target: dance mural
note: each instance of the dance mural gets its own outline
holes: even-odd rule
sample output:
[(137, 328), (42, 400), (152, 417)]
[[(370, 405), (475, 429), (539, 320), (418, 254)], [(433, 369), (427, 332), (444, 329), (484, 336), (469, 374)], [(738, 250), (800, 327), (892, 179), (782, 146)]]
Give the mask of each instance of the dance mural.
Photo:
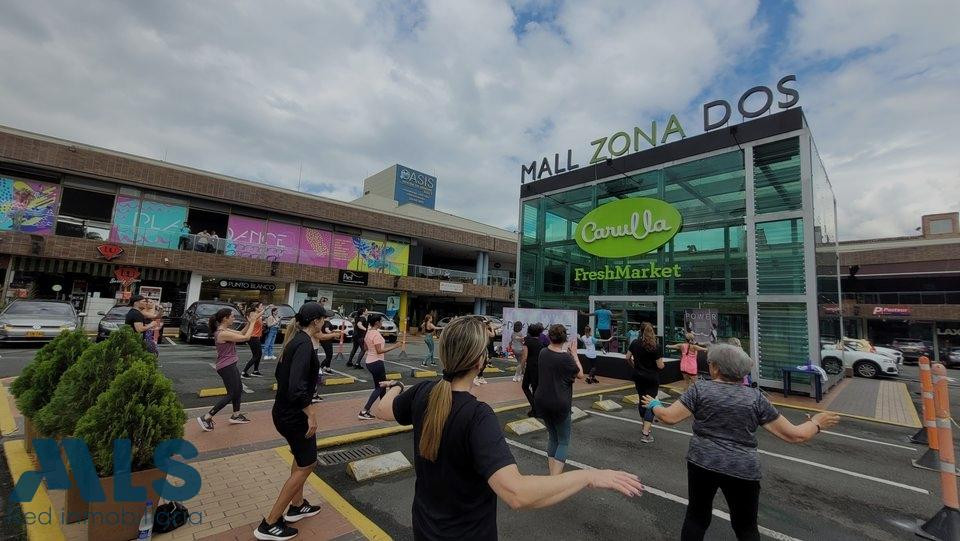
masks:
[(41, 182), (19, 180), (0, 176), (0, 230), (12, 230), (26, 233), (42, 235), (50, 235), (54, 233), (56, 212), (59, 202), (60, 186)]

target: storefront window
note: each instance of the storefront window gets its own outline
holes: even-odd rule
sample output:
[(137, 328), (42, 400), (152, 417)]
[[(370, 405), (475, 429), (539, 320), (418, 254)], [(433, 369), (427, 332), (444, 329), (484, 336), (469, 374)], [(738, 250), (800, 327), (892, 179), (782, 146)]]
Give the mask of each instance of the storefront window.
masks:
[(801, 303), (758, 303), (759, 366), (760, 376), (765, 379), (780, 380), (782, 376), (781, 369), (804, 364), (810, 359), (806, 306)]
[(796, 218), (787, 220), (759, 223), (755, 225), (756, 235), (757, 282), (759, 294), (805, 294), (803, 218)]
[(91, 239), (96, 240), (107, 240), (110, 234), (111, 222), (114, 209), (115, 194), (80, 189), (73, 187), (64, 187), (57, 221), (56, 230), (57, 235)]
[(521, 220), (522, 226), (522, 240), (524, 245), (537, 243), (539, 238), (538, 235), (539, 199), (523, 203)]
[(663, 199), (678, 209), (683, 217), (684, 230), (705, 223), (735, 219), (742, 219), (746, 212), (745, 177), (742, 152), (735, 151), (670, 167), (663, 170), (664, 194)]
[(593, 185), (565, 192), (545, 196), (543, 200), (544, 213), (544, 242), (549, 243), (570, 240), (574, 240), (574, 233), (577, 225), (584, 215), (594, 209), (594, 190)]
[(759, 214), (795, 210), (802, 208), (799, 137), (791, 138), (754, 147), (754, 178), (755, 212)]

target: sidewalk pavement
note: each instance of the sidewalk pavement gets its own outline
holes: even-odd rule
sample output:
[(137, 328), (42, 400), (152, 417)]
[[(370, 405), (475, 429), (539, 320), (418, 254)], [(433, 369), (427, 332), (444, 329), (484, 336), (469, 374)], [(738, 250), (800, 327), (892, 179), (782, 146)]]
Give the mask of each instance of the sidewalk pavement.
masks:
[[(184, 438), (196, 446), (199, 456), (189, 462), (200, 474), (203, 484), (198, 495), (183, 503), (195, 519), (173, 532), (153, 536), (159, 540), (197, 540), (214, 541), (254, 539), (252, 532), (270, 508), (289, 474), (292, 459), (285, 442), (274, 429), (271, 415), (272, 399), (242, 406), (252, 422), (245, 425), (229, 425), (229, 408), (217, 416), (219, 422), (213, 432), (202, 432), (195, 418), (208, 408), (188, 409)], [(316, 475), (312, 474), (304, 490), (305, 498), (322, 507), (321, 514), (295, 523), (304, 539), (348, 541), (358, 539), (391, 539), (388, 535), (353, 507)], [(322, 403), (318, 443), (321, 448), (334, 447), (411, 429), (388, 422), (358, 420), (357, 415), (369, 395), (361, 391), (330, 396)], [(505, 378), (476, 388), (476, 395), (499, 411), (529, 407), (518, 384)], [(59, 524), (55, 516), (52, 525), (27, 525), (28, 536), (33, 541), (52, 539), (82, 540), (87, 538), (85, 523)], [(11, 427), (22, 427), (22, 419), (6, 389), (7, 382), (0, 389), (0, 426), (11, 440), (23, 435)], [(574, 386), (575, 396), (633, 389), (633, 384), (599, 377), (600, 385), (588, 385), (579, 381)], [(35, 458), (25, 454), (22, 443), (16, 442), (20, 451), (8, 451), (5, 444), (8, 462), (36, 466)], [(49, 498), (53, 510), (61, 510), (64, 504), (64, 492), (46, 491), (42, 486), (38, 498)], [(26, 468), (11, 472), (15, 482)]]

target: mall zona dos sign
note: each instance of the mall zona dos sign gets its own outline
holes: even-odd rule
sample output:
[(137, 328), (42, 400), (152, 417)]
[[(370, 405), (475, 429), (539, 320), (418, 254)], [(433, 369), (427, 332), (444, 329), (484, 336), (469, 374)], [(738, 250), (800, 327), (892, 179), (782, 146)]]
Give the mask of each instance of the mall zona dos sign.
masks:
[[(628, 153), (641, 151), (641, 145), (652, 147), (666, 143), (671, 136), (678, 135), (680, 139), (686, 138), (686, 134), (675, 113), (668, 117), (662, 136), (658, 137), (658, 125), (656, 120), (651, 121), (649, 130), (635, 126), (632, 132), (622, 131), (590, 141), (593, 151), (588, 165), (592, 165), (613, 157), (619, 157)], [(539, 180), (543, 178), (574, 170), (580, 167), (573, 157), (573, 149), (567, 149), (565, 163), (561, 162), (562, 153), (555, 153), (553, 157), (546, 156), (541, 159), (521, 164), (521, 183)], [(774, 103), (774, 93), (769, 87), (761, 85), (751, 88), (742, 94), (737, 103), (737, 110), (745, 120), (758, 117), (770, 111)], [(731, 103), (719, 98), (702, 105), (703, 131), (706, 132), (723, 127), (729, 122), (732, 112)], [(786, 75), (777, 82), (776, 90), (787, 99), (777, 101), (777, 106), (781, 109), (791, 108), (799, 102), (799, 92), (786, 84), (796, 81), (796, 75)], [(753, 95), (763, 94), (762, 102), (747, 109), (747, 102)], [(722, 114), (718, 120), (712, 120), (711, 114), (717, 115), (721, 110)]]

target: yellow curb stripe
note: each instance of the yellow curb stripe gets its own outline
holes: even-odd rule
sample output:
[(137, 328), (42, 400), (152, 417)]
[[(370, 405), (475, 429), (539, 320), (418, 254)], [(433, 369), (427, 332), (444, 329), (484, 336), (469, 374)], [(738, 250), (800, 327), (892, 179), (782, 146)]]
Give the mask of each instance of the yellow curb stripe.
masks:
[(413, 426), (395, 425), (393, 426), (373, 429), (322, 438), (318, 438), (317, 442), (318, 448), (327, 448), (350, 444), (362, 441), (404, 432), (411, 431)]
[(227, 391), (223, 386), (218, 388), (208, 388), (200, 389), (197, 394), (199, 398), (218, 396), (223, 396), (227, 395)]
[(394, 372), (396, 373), (390, 373), (386, 374), (386, 380), (401, 380), (402, 378), (402, 374), (398, 373)]
[[(387, 541), (392, 539), (388, 534), (350, 504), (337, 492), (314, 473), (311, 473), (306, 481), (323, 497), (329, 505), (342, 515), (363, 535), (368, 539), (378, 541)], [(293, 458), (289, 451), (286, 447), (279, 447), (275, 449), (282, 459), (289, 464), (293, 464)]]
[(491, 373), (500, 373), (505, 371), (495, 366), (487, 366), (484, 370), (484, 374)]
[(9, 403), (10, 397), (4, 385), (0, 384), (0, 434), (5, 435), (11, 434), (17, 430), (17, 425), (12, 413), (12, 410)]
[(915, 407), (912, 398), (906, 385), (901, 383), (900, 386), (904, 402), (904, 406), (912, 423), (916, 424), (917, 427), (923, 427)]
[(437, 371), (427, 370), (413, 370), (413, 378), (430, 378), (437, 377), (438, 375)]
[(864, 416), (857, 415), (821, 408), (802, 406), (775, 401), (770, 401), (774, 406), (819, 413), (820, 412), (830, 411), (836, 413), (841, 416), (845, 417), (888, 425), (912, 428), (921, 428), (922, 426), (918, 423), (915, 425), (905, 424)]
[[(20, 503), (25, 519), (29, 512), (35, 520), (26, 520), (27, 537), (31, 541), (56, 541), (66, 539), (60, 527), (58, 512), (53, 507), (43, 483), (41, 483), (31, 501)], [(23, 440), (4, 441), (3, 448), (11, 474), (12, 480), (16, 483), (24, 473), (36, 469), (26, 451)], [(49, 514), (49, 520), (42, 524), (38, 519), (41, 513)]]
[(337, 385), (343, 385), (355, 383), (357, 380), (352, 377), (339, 377), (337, 378), (327, 378), (324, 382), (324, 386)]

